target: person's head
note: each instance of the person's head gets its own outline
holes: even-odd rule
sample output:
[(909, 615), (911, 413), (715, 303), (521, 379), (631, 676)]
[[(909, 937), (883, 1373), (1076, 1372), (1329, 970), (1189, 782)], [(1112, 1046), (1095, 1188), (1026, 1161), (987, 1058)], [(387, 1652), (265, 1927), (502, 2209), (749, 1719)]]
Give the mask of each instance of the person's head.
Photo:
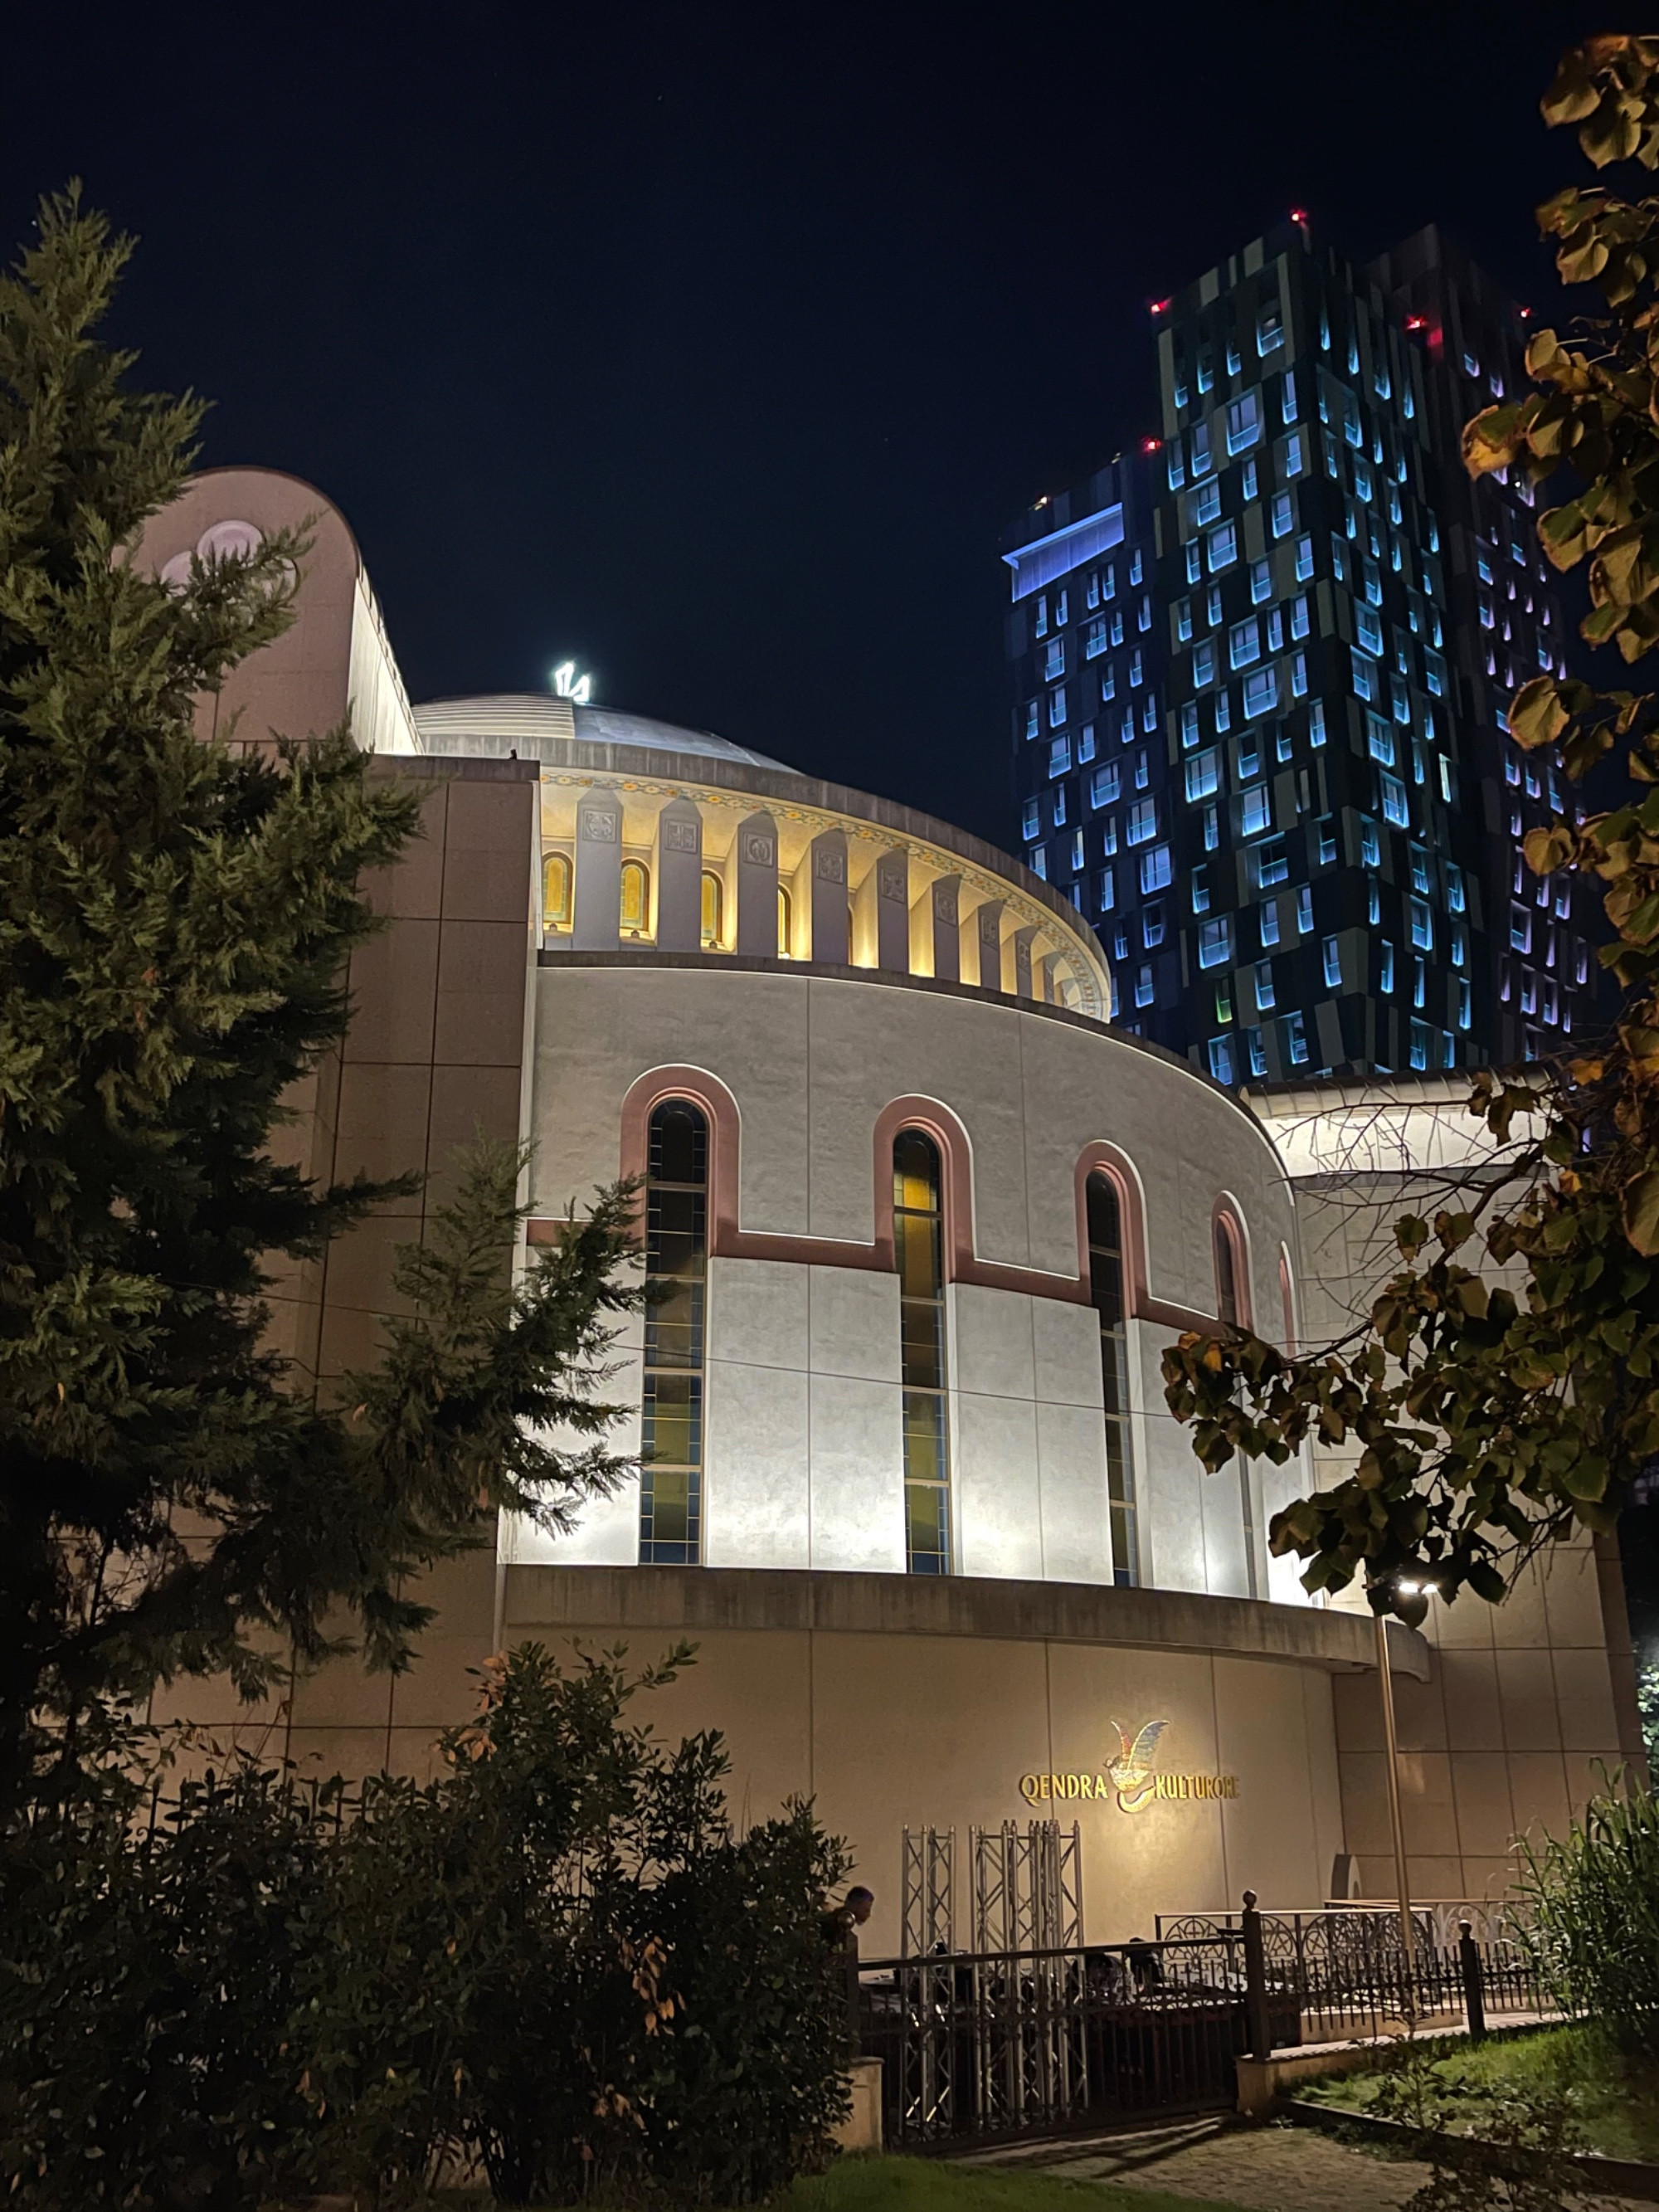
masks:
[(862, 1886), (855, 1886), (846, 1893), (845, 1906), (854, 1924), (864, 1925), (870, 1918), (875, 1900), (873, 1892)]

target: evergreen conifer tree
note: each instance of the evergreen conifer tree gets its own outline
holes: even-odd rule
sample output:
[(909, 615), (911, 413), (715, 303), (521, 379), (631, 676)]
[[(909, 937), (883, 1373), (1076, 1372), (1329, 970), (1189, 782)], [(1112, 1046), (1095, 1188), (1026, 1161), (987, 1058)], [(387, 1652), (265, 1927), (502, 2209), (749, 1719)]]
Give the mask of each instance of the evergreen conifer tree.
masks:
[[(83, 1721), (176, 1674), (229, 1669), (249, 1693), (272, 1679), (271, 1644), (317, 1659), (330, 1613), (355, 1610), (371, 1658), (396, 1665), (424, 1615), (401, 1591), (423, 1565), (470, 1541), (498, 1504), (527, 1505), (557, 1522), (574, 1497), (613, 1479), (602, 1437), (611, 1412), (594, 1400), (612, 1317), (640, 1295), (614, 1272), (630, 1246), (629, 1193), (610, 1190), (516, 1287), (507, 1267), (520, 1158), (511, 1147), (475, 1155), (456, 1200), (399, 1271), (415, 1317), (390, 1324), (385, 1359), (325, 1406), (264, 1346), (263, 1296), (273, 1257), (313, 1258), (387, 1188), (316, 1188), (269, 1155), (284, 1094), (343, 1034), (345, 957), (373, 925), (357, 878), (394, 857), (416, 824), (412, 797), (377, 780), (344, 731), (249, 758), (197, 738), (191, 702), (287, 625), (304, 544), (275, 535), (248, 556), (195, 565), (187, 586), (171, 591), (125, 556), (143, 524), (179, 491), (203, 409), (128, 388), (132, 361), (96, 335), (131, 247), (70, 194), (42, 203), (37, 239), (0, 283), (0, 1807), (46, 1786)], [(554, 1424), (579, 1438), (568, 1453), (537, 1441)]]

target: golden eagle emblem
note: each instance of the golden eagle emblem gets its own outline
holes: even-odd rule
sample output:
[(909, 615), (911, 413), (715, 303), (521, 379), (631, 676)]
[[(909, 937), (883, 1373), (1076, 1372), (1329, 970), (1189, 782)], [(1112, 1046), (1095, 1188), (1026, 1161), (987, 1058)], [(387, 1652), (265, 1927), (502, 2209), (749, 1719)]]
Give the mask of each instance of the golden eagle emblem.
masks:
[(1169, 1724), (1165, 1719), (1147, 1722), (1133, 1736), (1115, 1719), (1111, 1723), (1121, 1742), (1121, 1754), (1107, 1760), (1107, 1771), (1115, 1789), (1120, 1809), (1129, 1813), (1141, 1808), (1156, 1791), (1155, 1762), (1158, 1746)]

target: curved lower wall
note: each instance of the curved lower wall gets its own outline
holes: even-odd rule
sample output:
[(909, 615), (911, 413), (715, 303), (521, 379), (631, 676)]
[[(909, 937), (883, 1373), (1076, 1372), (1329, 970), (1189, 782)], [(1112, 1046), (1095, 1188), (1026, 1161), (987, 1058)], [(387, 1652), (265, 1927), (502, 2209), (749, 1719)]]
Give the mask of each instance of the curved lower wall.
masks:
[[(862, 1948), (872, 1957), (899, 1948), (901, 1831), (927, 1826), (956, 1829), (958, 1903), (965, 1899), (968, 1828), (1052, 1817), (1079, 1827), (1086, 1934), (1096, 1942), (1152, 1933), (1152, 1915), (1236, 1904), (1243, 1887), (1286, 1903), (1322, 1898), (1343, 1844), (1330, 1676), (1365, 1664), (1371, 1626), (1344, 1615), (1187, 1594), (1005, 1581), (646, 1568), (517, 1568), (507, 1571), (501, 1601), (501, 1642), (628, 1646), (634, 1662), (654, 1659), (682, 1637), (696, 1645), (696, 1662), (648, 1704), (648, 1717), (668, 1735), (719, 1727), (731, 1748), (730, 1805), (740, 1823), (763, 1820), (792, 1796), (811, 1796), (826, 1826), (846, 1838), (878, 1904)], [(1116, 1723), (1133, 1735), (1154, 1721), (1165, 1723), (1146, 1777), (1122, 1794), (1108, 1765), (1122, 1755)]]

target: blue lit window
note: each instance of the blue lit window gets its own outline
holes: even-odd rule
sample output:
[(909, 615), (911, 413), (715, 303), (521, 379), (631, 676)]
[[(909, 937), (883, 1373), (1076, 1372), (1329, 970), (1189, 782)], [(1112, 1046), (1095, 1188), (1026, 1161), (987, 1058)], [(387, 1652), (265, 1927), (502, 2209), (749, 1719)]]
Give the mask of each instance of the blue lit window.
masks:
[(1115, 815), (1109, 815), (1103, 820), (1101, 831), (1103, 853), (1109, 857), (1116, 854), (1118, 848), (1118, 817)]
[(1351, 651), (1353, 690), (1356, 696), (1366, 702), (1374, 702), (1378, 695), (1378, 673), (1376, 663), (1357, 649)]
[(1493, 582), (1493, 572), (1486, 550), (1478, 542), (1475, 560), (1476, 573), (1480, 581), (1489, 586)]
[(1306, 594), (1299, 594), (1291, 604), (1290, 633), (1292, 640), (1300, 641), (1309, 636), (1310, 625), (1309, 603)]
[(1472, 986), (1468, 978), (1459, 980), (1457, 987), (1457, 1025), (1460, 1030), (1466, 1031), (1472, 1026)]
[[(1381, 577), (1375, 561), (1366, 559), (1362, 562), (1364, 598), (1370, 608), (1380, 608), (1382, 598)], [(1381, 654), (1380, 628), (1377, 632), (1379, 641), (1372, 649)], [(1362, 635), (1365, 611), (1362, 609)]]
[(1271, 599), (1273, 595), (1271, 564), (1266, 559), (1251, 563), (1250, 572), (1250, 598), (1253, 605), (1259, 605)]
[(1309, 732), (1310, 746), (1316, 749), (1323, 748), (1327, 743), (1327, 724), (1323, 702), (1314, 701), (1309, 708)]
[(1251, 732), (1241, 737), (1237, 750), (1237, 772), (1241, 784), (1249, 782), (1261, 772), (1260, 732)]
[(1510, 939), (1511, 949), (1522, 953), (1530, 953), (1532, 944), (1532, 920), (1530, 913), (1523, 907), (1514, 904), (1511, 908)]
[(1231, 626), (1229, 635), (1229, 665), (1235, 670), (1247, 666), (1260, 658), (1261, 647), (1259, 626), (1255, 617), (1252, 617)]
[(1022, 805), (1022, 835), (1027, 840), (1036, 838), (1040, 833), (1039, 800), (1033, 797), (1025, 799)]
[(1188, 544), (1186, 549), (1186, 578), (1188, 582), (1195, 582), (1200, 580), (1202, 571), (1201, 549), (1198, 543), (1194, 542)]
[(1056, 727), (1063, 724), (1066, 718), (1066, 691), (1063, 685), (1048, 695), (1048, 723), (1051, 727)]
[(1150, 894), (1169, 887), (1174, 878), (1171, 849), (1167, 844), (1158, 844), (1142, 854), (1139, 867), (1139, 884), (1142, 894)]
[(1170, 444), (1167, 457), (1167, 480), (1170, 489), (1180, 489), (1185, 483), (1185, 471), (1181, 438), (1177, 435)]
[(1409, 1064), (1413, 1071), (1425, 1071), (1428, 1064), (1429, 1033), (1425, 1024), (1414, 1021), (1411, 1024), (1408, 1052)]
[(1396, 746), (1393, 732), (1384, 719), (1372, 712), (1367, 712), (1366, 719), (1369, 756), (1388, 768), (1395, 767), (1396, 759)]
[(1218, 789), (1220, 779), (1220, 754), (1218, 749), (1212, 748), (1193, 756), (1185, 763), (1185, 793), (1188, 801), (1196, 801), (1213, 794)]
[(1220, 483), (1218, 478), (1212, 477), (1205, 482), (1191, 496), (1189, 501), (1189, 527), (1194, 530), (1201, 529), (1213, 523), (1218, 519), (1221, 510)]
[(1275, 733), (1275, 758), (1281, 764), (1289, 763), (1293, 756), (1293, 735), (1288, 726), (1280, 724)]
[(1161, 902), (1156, 902), (1146, 907), (1142, 913), (1142, 944), (1147, 949), (1153, 949), (1162, 945), (1165, 933), (1164, 909)]
[(1410, 915), (1411, 941), (1415, 949), (1431, 951), (1433, 945), (1432, 918), (1429, 906), (1419, 899), (1413, 898), (1408, 902)]
[(1334, 865), (1337, 857), (1337, 842), (1334, 817), (1328, 815), (1319, 817), (1317, 824), (1317, 861), (1320, 866)]
[(1200, 925), (1198, 945), (1198, 961), (1200, 969), (1208, 970), (1231, 962), (1232, 936), (1231, 917), (1220, 916), (1204, 921)]
[(1178, 642), (1187, 642), (1192, 639), (1194, 628), (1191, 601), (1184, 599), (1177, 604), (1176, 611), (1176, 628)]
[(1288, 492), (1282, 492), (1275, 495), (1271, 507), (1271, 528), (1273, 538), (1278, 540), (1288, 535), (1295, 526), (1291, 498)]
[(1478, 380), (1480, 374), (1480, 366), (1478, 357), (1472, 352), (1466, 349), (1462, 355), (1462, 365), (1465, 374), (1473, 380)]
[(1103, 915), (1112, 912), (1115, 903), (1115, 871), (1108, 866), (1100, 872), (1097, 884), (1097, 895), (1099, 911)]
[(1270, 795), (1267, 785), (1259, 785), (1242, 793), (1241, 801), (1241, 834), (1247, 837), (1259, 834), (1272, 826)]
[(1265, 1075), (1267, 1071), (1267, 1055), (1261, 1028), (1250, 1026), (1243, 1032), (1251, 1075), (1258, 1077)]
[(1242, 366), (1242, 358), (1237, 343), (1229, 339), (1225, 354), (1227, 371), (1230, 375), (1239, 374)]
[(1456, 969), (1462, 969), (1467, 964), (1467, 935), (1462, 923), (1454, 923), (1451, 927), (1449, 949), (1452, 965)]
[(1343, 539), (1334, 531), (1331, 536), (1331, 544), (1333, 574), (1339, 582), (1346, 581), (1346, 552)]
[(1234, 1079), (1232, 1042), (1226, 1035), (1209, 1039), (1207, 1049), (1210, 1073), (1213, 1079), (1224, 1085), (1231, 1085)]
[(1062, 736), (1051, 741), (1048, 760), (1048, 775), (1052, 777), (1066, 774), (1073, 765), (1070, 736)]
[(1142, 599), (1139, 605), (1137, 626), (1140, 632), (1145, 633), (1151, 629), (1152, 623), (1152, 605), (1151, 595), (1146, 593)]
[(1229, 454), (1236, 455), (1247, 450), (1259, 441), (1261, 432), (1260, 392), (1253, 388), (1229, 403), (1226, 409), (1226, 434)]
[(1287, 437), (1283, 449), (1282, 476), (1288, 483), (1306, 471), (1306, 453), (1303, 433), (1298, 429)]
[[(1072, 843), (1071, 863), (1073, 869), (1080, 871), (1085, 865), (1085, 853), (1083, 830), (1079, 828), (1073, 832)], [(1079, 886), (1073, 884), (1073, 894), (1075, 902), (1081, 904)]]
[(1129, 684), (1132, 689), (1139, 688), (1144, 681), (1143, 653), (1138, 647), (1132, 654), (1129, 672)]
[(1066, 795), (1066, 787), (1062, 785), (1054, 789), (1051, 794), (1051, 825), (1057, 829), (1064, 826), (1067, 817)]
[(1380, 839), (1376, 823), (1371, 817), (1362, 816), (1360, 819), (1361, 826), (1361, 858), (1363, 866), (1374, 868), (1380, 866)]
[(1048, 625), (1048, 601), (1046, 594), (1041, 594), (1037, 599), (1034, 612), (1034, 635), (1039, 640), (1047, 635)]
[(1108, 633), (1106, 622), (1103, 617), (1097, 617), (1087, 623), (1085, 635), (1085, 652), (1086, 659), (1092, 659), (1107, 650)]
[(1284, 374), (1280, 405), (1281, 421), (1287, 425), (1297, 421), (1298, 414), (1298, 402), (1294, 370), (1288, 370)]
[(1425, 650), (1424, 656), (1425, 681), (1429, 693), (1437, 697), (1443, 696), (1446, 687), (1444, 665), (1437, 654)]
[(1413, 842), (1410, 848), (1409, 862), (1412, 884), (1414, 890), (1427, 894), (1431, 888), (1427, 849)]
[(1094, 758), (1096, 751), (1096, 734), (1094, 724), (1084, 725), (1078, 733), (1077, 741), (1077, 758), (1080, 764), (1087, 763)]
[(1149, 962), (1138, 966), (1134, 993), (1134, 1003), (1137, 1008), (1143, 1008), (1153, 1003), (1154, 994), (1152, 969)]
[(1207, 558), (1210, 573), (1216, 574), (1231, 565), (1237, 558), (1237, 527), (1233, 522), (1226, 521), (1211, 533), (1207, 543)]
[[(1196, 478), (1206, 473), (1213, 464), (1208, 424), (1201, 422), (1193, 427), (1189, 439), (1192, 475)], [(1200, 368), (1200, 391), (1210, 388), (1202, 380), (1202, 372)]]
[(1267, 626), (1267, 643), (1269, 653), (1276, 653), (1282, 649), (1284, 643), (1283, 609), (1275, 606), (1268, 614)]
[(1393, 825), (1403, 828), (1408, 826), (1409, 818), (1406, 787), (1399, 780), (1379, 769), (1378, 775), (1382, 811), (1385, 819)]
[(1280, 940), (1280, 923), (1278, 900), (1273, 899), (1264, 902), (1260, 910), (1259, 928), (1261, 941), (1264, 950), (1277, 945)]
[(1354, 489), (1359, 500), (1369, 505), (1373, 495), (1373, 481), (1370, 468), (1357, 456), (1352, 464)]
[(1284, 1031), (1286, 1043), (1288, 1061), (1293, 1066), (1304, 1066), (1310, 1061), (1310, 1053), (1303, 1014), (1298, 1011), (1284, 1017)]
[(1278, 705), (1279, 695), (1278, 669), (1273, 665), (1252, 671), (1246, 678), (1243, 689), (1243, 705), (1246, 718), (1253, 718), (1270, 712)]
[(1134, 787), (1139, 791), (1146, 790), (1150, 781), (1150, 764), (1147, 752), (1144, 748), (1136, 756), (1134, 764)]
[(1091, 805), (1097, 810), (1105, 805), (1115, 803), (1121, 795), (1120, 768), (1115, 761), (1103, 765), (1095, 770), (1090, 784)]
[(1208, 640), (1199, 642), (1194, 648), (1192, 659), (1193, 679), (1195, 687), (1202, 688), (1212, 681), (1215, 674), (1215, 659), (1213, 643)]
[(1275, 1004), (1275, 992), (1271, 961), (1263, 961), (1255, 967), (1253, 978), (1256, 1007), (1259, 1012), (1271, 1011)]
[(1200, 734), (1198, 708), (1195, 700), (1183, 702), (1181, 711), (1181, 736), (1183, 749), (1188, 749), (1198, 744)]
[(1281, 348), (1284, 343), (1284, 324), (1281, 310), (1276, 306), (1265, 308), (1258, 319), (1256, 328), (1256, 348), (1259, 357), (1264, 358), (1270, 353)]
[(1247, 503), (1255, 500), (1258, 493), (1257, 461), (1254, 457), (1246, 462), (1242, 473), (1242, 496)]
[(1345, 386), (1341, 391), (1342, 428), (1344, 438), (1350, 447), (1358, 450), (1363, 445), (1363, 430), (1358, 397)]
[(1383, 994), (1392, 994), (1395, 986), (1395, 956), (1394, 945), (1383, 939), (1379, 945), (1379, 989)]
[(1374, 878), (1367, 883), (1368, 923), (1375, 928), (1380, 922), (1380, 890)]
[(1207, 868), (1203, 866), (1194, 866), (1191, 874), (1191, 904), (1194, 915), (1201, 915), (1208, 912), (1210, 902), (1210, 893), (1207, 880)]
[(1155, 798), (1146, 798), (1133, 801), (1128, 809), (1124, 841), (1132, 847), (1148, 842), (1158, 835), (1157, 803)]
[(1024, 735), (1027, 739), (1034, 738), (1037, 735), (1039, 725), (1039, 702), (1034, 699), (1027, 702)]
[(1063, 637), (1055, 637), (1049, 641), (1045, 651), (1043, 672), (1043, 681), (1052, 681), (1066, 673), (1066, 659), (1065, 641)]
[(1046, 880), (1048, 872), (1046, 848), (1039, 843), (1032, 848), (1027, 856), (1027, 864), (1039, 878)]
[(1311, 934), (1313, 927), (1312, 889), (1305, 884), (1297, 890), (1296, 904), (1297, 929), (1304, 936)]
[(1204, 821), (1204, 848), (1206, 852), (1213, 852), (1218, 848), (1219, 840), (1218, 810), (1212, 805), (1205, 810)]
[(1372, 655), (1380, 655), (1382, 651), (1382, 635), (1381, 622), (1372, 607), (1362, 601), (1356, 604), (1356, 623), (1360, 641)]
[(1306, 582), (1312, 578), (1314, 572), (1313, 544), (1311, 536), (1304, 534), (1297, 539), (1296, 548), (1295, 576), (1297, 582)]
[(1214, 701), (1214, 726), (1218, 734), (1224, 734), (1231, 728), (1231, 699), (1228, 692), (1224, 689), (1216, 695)]

